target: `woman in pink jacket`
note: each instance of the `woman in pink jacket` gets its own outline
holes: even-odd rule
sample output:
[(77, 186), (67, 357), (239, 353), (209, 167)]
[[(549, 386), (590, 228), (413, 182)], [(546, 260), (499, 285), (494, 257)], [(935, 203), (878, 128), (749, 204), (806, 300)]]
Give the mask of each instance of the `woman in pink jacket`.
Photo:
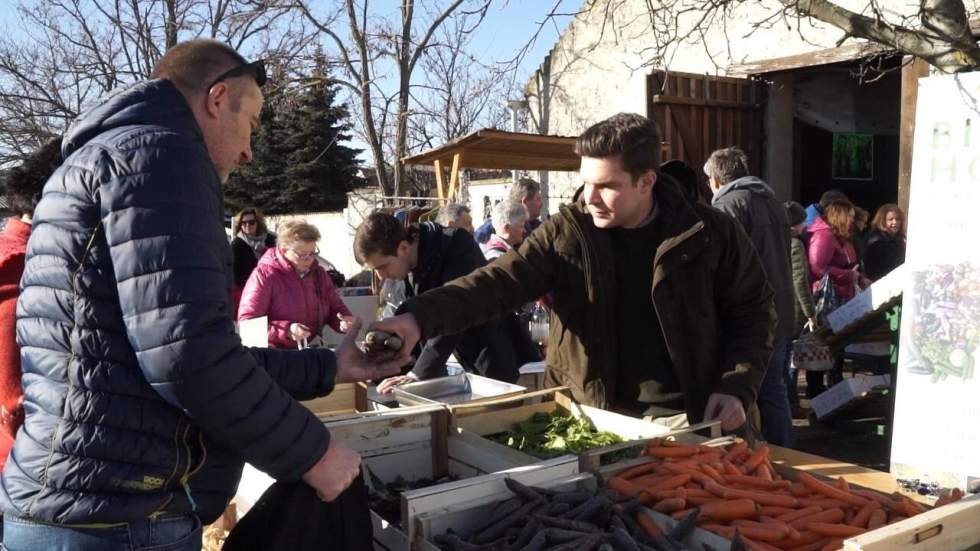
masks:
[(317, 261), (317, 243), (321, 236), (317, 228), (303, 221), (293, 221), (285, 224), (278, 235), (276, 246), (266, 251), (245, 285), (238, 313), (238, 321), (265, 316), (269, 319), (268, 337), (270, 348), (297, 348), (297, 342), (320, 334), (324, 326), (328, 325), (338, 332), (346, 333), (354, 321), (352, 314), (340, 298), (330, 277)]
[(812, 291), (816, 292), (824, 275), (829, 273), (836, 292), (841, 301), (846, 302), (855, 296), (855, 283), (862, 288), (866, 287), (871, 281), (855, 269), (858, 263), (857, 255), (852, 241), (854, 230), (855, 209), (853, 204), (846, 200), (835, 200), (826, 207), (822, 216), (817, 218), (811, 226), (808, 248), (808, 258), (812, 279)]

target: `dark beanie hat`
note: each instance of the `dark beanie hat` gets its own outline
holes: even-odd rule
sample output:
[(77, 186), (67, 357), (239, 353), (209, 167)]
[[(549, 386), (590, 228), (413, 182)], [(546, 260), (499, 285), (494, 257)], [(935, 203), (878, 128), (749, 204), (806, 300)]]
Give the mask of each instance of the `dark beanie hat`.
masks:
[(803, 223), (806, 219), (806, 211), (800, 204), (794, 201), (787, 201), (784, 205), (787, 210), (788, 217), (790, 225), (793, 226)]

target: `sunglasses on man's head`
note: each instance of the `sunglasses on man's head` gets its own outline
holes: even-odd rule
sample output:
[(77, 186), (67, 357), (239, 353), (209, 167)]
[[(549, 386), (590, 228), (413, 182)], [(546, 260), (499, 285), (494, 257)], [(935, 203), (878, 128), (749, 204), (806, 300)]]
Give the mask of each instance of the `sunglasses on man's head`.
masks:
[(228, 79), (243, 76), (252, 76), (259, 87), (261, 87), (267, 82), (267, 77), (264, 60), (259, 60), (244, 64), (226, 71), (220, 75), (209, 85), (208, 89), (220, 82)]

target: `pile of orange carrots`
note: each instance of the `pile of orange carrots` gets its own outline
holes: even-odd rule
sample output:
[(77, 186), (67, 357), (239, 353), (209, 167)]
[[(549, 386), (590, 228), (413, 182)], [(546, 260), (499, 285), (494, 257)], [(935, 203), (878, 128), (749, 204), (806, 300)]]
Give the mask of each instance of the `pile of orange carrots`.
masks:
[[(649, 461), (621, 472), (607, 481), (609, 488), (624, 496), (636, 498), (645, 506), (678, 519), (686, 518), (695, 508), (699, 508), (697, 520), (699, 527), (733, 540), (737, 532), (747, 548), (753, 551), (835, 551), (842, 548), (843, 540), (926, 511), (924, 506), (898, 493), (890, 496), (849, 486), (842, 477), (834, 483), (826, 483), (805, 472), (798, 472), (796, 482), (784, 479), (777, 473), (769, 459), (770, 449), (764, 445), (752, 451), (743, 440), (721, 448), (663, 440), (652, 440), (643, 452)], [(660, 531), (650, 518), (640, 512), (637, 520), (650, 537), (656, 537)], [(960, 499), (963, 494), (955, 489), (952, 494), (941, 499), (936, 506)]]

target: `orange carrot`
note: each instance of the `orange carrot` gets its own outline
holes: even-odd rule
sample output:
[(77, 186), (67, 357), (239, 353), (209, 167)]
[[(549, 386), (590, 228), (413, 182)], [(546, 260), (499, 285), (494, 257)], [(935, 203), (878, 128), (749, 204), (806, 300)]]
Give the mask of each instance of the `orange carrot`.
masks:
[(814, 505), (819, 506), (825, 509), (838, 507), (844, 509), (853, 507), (852, 504), (839, 499), (823, 497), (800, 498), (801, 503), (807, 506), (812, 506)]
[(724, 477), (725, 481), (730, 484), (737, 483), (763, 490), (788, 489), (791, 487), (791, 482), (784, 480), (766, 480), (753, 476), (740, 474), (736, 475), (725, 474)]
[(788, 523), (797, 530), (805, 530), (811, 522), (827, 522), (831, 523), (840, 522), (845, 517), (843, 510), (834, 508), (811, 515), (797, 519)]
[(660, 461), (652, 460), (647, 462), (630, 468), (620, 472), (617, 476), (623, 479), (629, 479), (648, 474), (655, 471), (660, 464)]
[(624, 497), (637, 497), (642, 490), (631, 482), (618, 477), (612, 477), (607, 482), (608, 487)]
[(691, 475), (687, 473), (684, 473), (672, 476), (644, 489), (649, 492), (655, 492), (663, 490), (675, 489), (684, 485), (691, 479)]
[(849, 538), (866, 532), (867, 529), (838, 523), (811, 522), (808, 526), (807, 530), (826, 536), (840, 538)]
[(653, 508), (656, 511), (667, 514), (682, 510), (685, 508), (686, 502), (684, 498), (670, 498), (659, 501)]
[[(790, 551), (822, 551), (823, 548), (833, 540), (833, 539), (816, 535), (815, 537), (819, 538), (810, 543), (791, 547), (782, 547)], [(792, 541), (787, 539), (782, 542), (779, 542), (780, 544)]]
[(837, 551), (842, 549), (843, 543), (843, 539), (833, 539), (820, 550), (823, 551)]
[(768, 446), (761, 446), (742, 464), (742, 470), (747, 474), (752, 473), (768, 456), (770, 450)]
[(802, 497), (809, 496), (811, 493), (809, 489), (801, 483), (796, 482), (791, 484), (789, 489), (791, 494), (797, 497)]
[(877, 509), (881, 509), (881, 504), (876, 501), (869, 501), (854, 517), (848, 524), (858, 527), (867, 528), (869, 520), (873, 511)]
[(648, 448), (648, 455), (662, 459), (671, 458), (685, 458), (694, 456), (698, 454), (698, 448), (689, 446), (684, 446), (682, 447), (660, 447)]
[(836, 487), (841, 490), (845, 492), (850, 492), (850, 488), (847, 481), (842, 477), (838, 477), (836, 481)]
[(716, 481), (720, 483), (725, 483), (725, 480), (721, 474), (715, 469), (708, 464), (706, 463), (700, 465), (701, 470), (706, 474)]
[(728, 460), (723, 458), (722, 462), (724, 474), (726, 475), (736, 475), (743, 476), (742, 471), (737, 468), (732, 462)]
[(662, 531), (652, 518), (642, 512), (642, 511), (637, 513), (637, 522), (643, 529), (650, 538), (656, 538), (663, 535)]
[(742, 540), (746, 547), (751, 551), (780, 551), (775, 547), (765, 542), (759, 541), (746, 536), (742, 536)]
[(686, 499), (688, 506), (699, 506), (703, 505), (707, 503), (718, 501), (723, 501), (723, 498), (715, 496), (706, 497), (702, 496), (688, 496)]
[(755, 469), (755, 476), (763, 480), (768, 481), (773, 481), (774, 477), (772, 472), (769, 467), (765, 462)]
[(778, 521), (789, 523), (798, 519), (819, 513), (823, 510), (818, 506), (810, 506), (805, 508), (797, 510), (791, 513), (787, 513), (776, 517)]
[[(796, 508), (800, 504), (798, 499), (791, 496), (750, 490), (742, 490), (727, 488), (726, 487), (722, 497), (729, 499), (734, 499), (743, 498), (750, 499), (761, 505), (769, 505), (790, 508)], [(713, 491), (710, 487), (705, 489)]]
[(715, 483), (713, 479), (696, 468), (691, 466), (674, 463), (665, 463), (664, 465), (667, 470), (674, 474), (690, 474), (692, 479), (703, 485), (711, 483)]
[(799, 475), (799, 480), (808, 488), (813, 491), (834, 499), (838, 499), (859, 508), (864, 506), (868, 500), (852, 493), (843, 491), (818, 480), (811, 475), (802, 471)]
[(756, 503), (749, 499), (731, 499), (733, 500), (710, 502), (701, 506), (701, 517), (714, 520), (729, 521), (741, 518), (753, 518), (757, 516), (758, 511)]
[(736, 461), (748, 448), (748, 444), (746, 441), (742, 440), (730, 446), (729, 450), (727, 452), (723, 457), (723, 461), (727, 461), (732, 462)]
[(758, 541), (767, 542), (774, 542), (786, 538), (789, 534), (788, 526), (777, 524), (766, 524), (743, 520), (733, 520), (732, 525), (737, 527), (744, 536)]
[(887, 524), (892, 524), (905, 520), (910, 517), (908, 517), (903, 515), (894, 514), (890, 515), (889, 515), (888, 519)]
[(760, 515), (770, 516), (774, 518), (787, 513), (795, 512), (796, 510), (792, 508), (768, 505), (763, 505), (765, 506), (760, 507)]
[(894, 510), (896, 504), (894, 500), (877, 492), (871, 491), (870, 490), (854, 489), (852, 493), (863, 497), (877, 501), (883, 505), (887, 510)]
[(809, 531), (798, 532), (796, 536), (792, 535), (780, 541), (773, 544), (783, 549), (794, 549), (805, 546), (814, 545), (819, 542), (821, 544), (815, 549), (819, 549), (827, 543), (828, 538)]
[(867, 527), (870, 531), (881, 527), (885, 525), (887, 521), (887, 512), (882, 508), (878, 508), (880, 509), (873, 510), (868, 520)]

